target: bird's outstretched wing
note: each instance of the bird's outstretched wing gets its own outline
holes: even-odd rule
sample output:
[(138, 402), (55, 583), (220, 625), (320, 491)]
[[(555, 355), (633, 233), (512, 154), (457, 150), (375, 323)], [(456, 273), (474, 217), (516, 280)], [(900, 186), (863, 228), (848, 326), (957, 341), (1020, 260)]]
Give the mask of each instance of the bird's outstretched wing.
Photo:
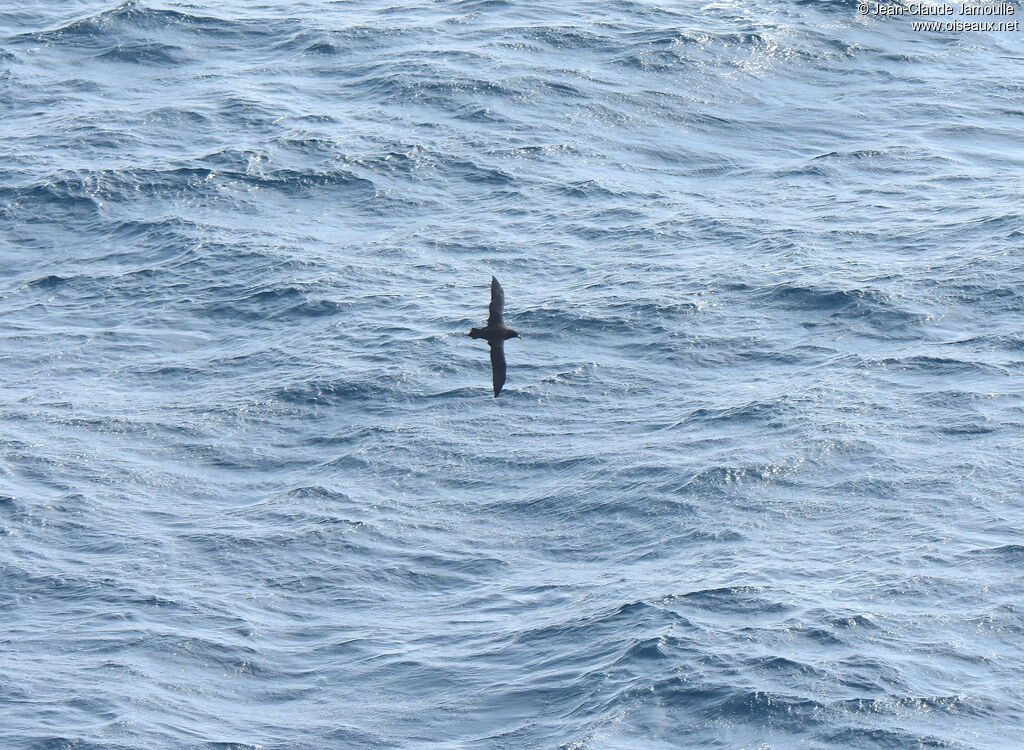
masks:
[(491, 299), (489, 309), (489, 313), (488, 326), (503, 326), (504, 293), (502, 288), (496, 277), (492, 276), (491, 289)]
[(498, 396), (506, 380), (506, 362), (504, 354), (504, 340), (489, 340), (490, 350), (490, 357), (492, 368), (493, 386), (495, 398)]

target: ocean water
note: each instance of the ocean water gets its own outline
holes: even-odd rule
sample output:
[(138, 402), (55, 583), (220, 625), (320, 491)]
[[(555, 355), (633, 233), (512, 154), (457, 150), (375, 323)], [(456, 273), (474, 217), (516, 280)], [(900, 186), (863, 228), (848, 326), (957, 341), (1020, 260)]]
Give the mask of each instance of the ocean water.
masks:
[[(726, 0), (703, 4), (632, 1), (445, 0), (318, 2), (21, 1), (0, 11), (0, 747), (21, 750), (165, 749), (472, 748), (1015, 748), (1024, 746), (1024, 215), (1024, 52), (1019, 31), (925, 32), (837, 0)], [(486, 319), (491, 274), (505, 285), (507, 322), (523, 336), (506, 344), (510, 380), (494, 399), (486, 347), (464, 335)]]

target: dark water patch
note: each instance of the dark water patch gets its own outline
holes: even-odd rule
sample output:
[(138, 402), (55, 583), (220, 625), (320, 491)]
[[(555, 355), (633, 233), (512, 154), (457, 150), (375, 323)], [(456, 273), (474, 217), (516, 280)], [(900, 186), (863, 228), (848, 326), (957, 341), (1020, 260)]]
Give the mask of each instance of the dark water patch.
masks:
[(363, 155), (348, 157), (349, 163), (354, 166), (371, 170), (379, 174), (414, 178), (418, 171), (424, 169), (434, 169), (444, 162), (445, 156), (433, 150), (411, 145), (395, 144), (398, 148), (393, 148), (385, 152), (371, 155)]
[(996, 425), (977, 422), (960, 421), (952, 423), (940, 425), (937, 430), (942, 434), (951, 435), (981, 435), (995, 433), (999, 431), (999, 427)]
[(266, 151), (229, 147), (205, 155), (199, 160), (202, 165), (212, 170), (222, 171), (233, 174), (245, 173), (254, 164), (259, 164), (266, 159)]
[(832, 619), (830, 625), (834, 628), (843, 630), (852, 629), (876, 629), (878, 627), (870, 617), (862, 615), (852, 615)]
[(782, 487), (793, 485), (795, 481), (792, 475), (796, 472), (794, 467), (767, 465), (753, 465), (751, 466), (717, 466), (698, 470), (679, 487), (678, 492), (696, 503), (706, 501), (712, 497), (732, 496), (743, 488), (753, 489), (767, 486)]
[(347, 188), (362, 194), (363, 198), (372, 198), (376, 193), (376, 187), (371, 180), (359, 177), (346, 170), (314, 171), (279, 169), (256, 174), (225, 173), (230, 177), (262, 187), (274, 188), (288, 195), (303, 195), (315, 188)]
[(27, 283), (28, 288), (46, 290), (55, 290), (69, 283), (69, 278), (51, 274), (34, 280)]
[(721, 615), (732, 615), (741, 614), (757, 616), (776, 615), (790, 610), (791, 606), (785, 602), (775, 601), (761, 594), (766, 589), (750, 586), (740, 586), (698, 590), (685, 594), (674, 595), (668, 600), (674, 608), (686, 609), (693, 608)]
[(587, 54), (612, 52), (620, 45), (609, 36), (592, 31), (579, 26), (540, 26), (512, 27), (507, 30), (510, 37), (517, 38), (523, 38), (559, 51), (577, 50)]
[(508, 123), (510, 119), (488, 108), (480, 108), (472, 105), (464, 108), (454, 115), (458, 119), (467, 122), (486, 124)]
[(802, 627), (794, 630), (799, 635), (808, 639), (820, 646), (841, 646), (846, 645), (844, 641), (836, 636), (832, 631), (822, 628), (814, 627)]
[(353, 571), (347, 576), (338, 568), (325, 568), (322, 572), (313, 566), (310, 572), (300, 575), (283, 572), (276, 572), (271, 576), (260, 579), (260, 585), (268, 589), (302, 596), (303, 601), (310, 606), (315, 606), (316, 602), (334, 593), (334, 604), (354, 610), (370, 608), (385, 601), (385, 598), (368, 591), (358, 596), (337, 596), (336, 591), (339, 581), (344, 581), (372, 585), (380, 579), (373, 569), (364, 569)]
[(371, 580), (373, 585), (383, 585), (398, 591), (415, 592), (427, 589), (441, 593), (459, 591), (478, 585), (479, 579), (473, 575), (445, 569), (433, 569), (402, 566), (377, 567), (370, 572), (361, 570), (360, 575)]
[(725, 529), (712, 530), (690, 529), (684, 533), (676, 536), (661, 546), (661, 552), (665, 555), (677, 554), (679, 550), (685, 549), (687, 545), (707, 544), (714, 545), (732, 545), (741, 544), (749, 541), (749, 537), (735, 530)]
[(669, 636), (659, 636), (641, 639), (632, 644), (612, 666), (618, 670), (628, 669), (636, 673), (642, 674), (650, 667), (651, 663), (665, 663), (678, 662), (682, 654), (693, 655), (699, 654), (699, 649), (691, 646), (687, 640), (682, 638)]
[[(607, 497), (598, 490), (577, 494), (562, 491), (509, 500), (500, 500), (486, 505), (488, 511), (530, 520), (549, 519), (551, 523), (572, 527), (585, 526), (596, 534), (602, 532), (624, 534), (646, 530), (652, 518), (663, 518), (665, 523), (678, 524), (684, 519), (697, 515), (697, 504), (675, 498), (654, 496), (641, 487), (634, 490), (624, 489)], [(692, 529), (686, 535), (674, 538), (671, 544), (693, 543), (699, 541), (737, 541), (730, 533)], [(643, 553), (639, 547), (632, 552)]]
[[(236, 557), (256, 552), (262, 555), (277, 555), (290, 549), (308, 549), (310, 541), (328, 544), (335, 554), (342, 554), (367, 559), (372, 553), (371, 544), (345, 531), (307, 526), (300, 535), (291, 529), (288, 533), (259, 531), (250, 536), (228, 530), (181, 534), (176, 541), (187, 546), (210, 564), (215, 562), (229, 571), (234, 564)], [(325, 577), (321, 580), (329, 586), (329, 580)], [(317, 576), (317, 572), (310, 572), (308, 576)]]
[(193, 108), (186, 108), (180, 106), (164, 106), (156, 108), (146, 114), (147, 120), (172, 127), (182, 127), (195, 128), (209, 126), (213, 121), (209, 113)]
[(4, 589), (24, 595), (30, 592), (32, 596), (68, 602), (79, 602), (92, 601), (96, 596), (109, 601), (113, 589), (107, 584), (93, 580), (86, 580), (68, 575), (34, 573), (22, 568), (11, 565), (0, 571), (0, 578), (4, 583)]
[(144, 195), (157, 198), (170, 197), (201, 187), (213, 174), (208, 170), (189, 168), (173, 168), (164, 170), (154, 169), (104, 170), (85, 175), (68, 174), (60, 177), (55, 177), (45, 183), (17, 189), (0, 188), (0, 197), (9, 197), (16, 202), (34, 204), (47, 211), (70, 217), (87, 213), (98, 216), (103, 202), (117, 203)]
[(753, 671), (757, 671), (775, 675), (815, 679), (823, 679), (827, 676), (824, 671), (811, 665), (781, 656), (765, 656), (745, 660), (745, 668)]
[(763, 691), (735, 691), (730, 694), (724, 695), (718, 700), (712, 699), (712, 704), (705, 709), (704, 714), (710, 716), (765, 725), (771, 727), (788, 727), (798, 732), (806, 732), (810, 728), (823, 722), (822, 715), (825, 709), (825, 704), (808, 697)]
[[(184, 217), (174, 216), (142, 220), (138, 219), (129, 219), (110, 224), (107, 229), (111, 238), (127, 243), (145, 245), (148, 251), (145, 256), (154, 266), (174, 255), (186, 254), (207, 236), (216, 231), (216, 227)], [(164, 252), (155, 254), (151, 252), (153, 246)], [(170, 248), (177, 248), (177, 252), (165, 253)], [(140, 273), (154, 268), (141, 268)]]
[(707, 720), (749, 723), (755, 726), (779, 729), (786, 728), (802, 734), (820, 723), (826, 705), (810, 698), (787, 694), (736, 688), (724, 683), (710, 683), (686, 676), (675, 676), (656, 681), (647, 688), (635, 688), (628, 692), (629, 703), (652, 703), (685, 715), (695, 715)]
[(761, 290), (757, 295), (767, 304), (773, 304), (789, 309), (833, 317), (838, 316), (857, 318), (876, 325), (888, 327), (921, 324), (927, 315), (898, 307), (891, 299), (876, 291), (860, 289), (832, 289), (787, 282)]
[(345, 51), (345, 48), (327, 41), (319, 41), (308, 45), (304, 50), (305, 54), (318, 55), (335, 55)]
[[(905, 691), (907, 684), (904, 674), (897, 666), (883, 663), (876, 659), (862, 655), (846, 656), (836, 661), (839, 683), (848, 688), (862, 694), (866, 697), (883, 695)], [(872, 626), (866, 634), (858, 633), (859, 626), (852, 629), (844, 626), (837, 627), (833, 624), (833, 630), (846, 631), (851, 641), (872, 636), (869, 631), (877, 629)]]
[(433, 398), (456, 401), (468, 398), (478, 397), (480, 394), (480, 387), (465, 387), (438, 391), (426, 391), (419, 394), (426, 398), (434, 399)]
[(136, 746), (131, 742), (124, 743), (106, 740), (102, 744), (93, 742), (73, 735), (56, 734), (44, 737), (34, 737), (28, 738), (27, 750), (129, 750)]
[(729, 424), (733, 423), (740, 424), (751, 422), (757, 423), (770, 422), (780, 419), (787, 409), (787, 398), (781, 398), (771, 401), (753, 401), (730, 407), (710, 408), (698, 408), (691, 412), (687, 416), (688, 421), (694, 421)]
[(280, 320), (315, 318), (334, 315), (344, 310), (345, 306), (332, 300), (318, 299), (305, 289), (295, 286), (278, 286), (257, 290), (241, 290), (241, 295), (237, 296), (239, 290), (219, 288), (207, 290), (210, 297), (228, 298), (228, 292), (234, 296), (223, 301), (203, 304), (202, 309), (204, 314), (217, 318), (229, 318), (243, 323), (275, 319)]
[(873, 477), (855, 478), (829, 485), (827, 489), (837, 497), (843, 497), (864, 498), (872, 500), (882, 500), (893, 501), (899, 497), (904, 486), (901, 479), (879, 476)]
[(1014, 544), (1007, 544), (996, 547), (982, 548), (973, 549), (964, 553), (965, 556), (977, 560), (984, 560), (1004, 564), (1015, 565), (1024, 564), (1024, 545)]
[(346, 306), (331, 300), (318, 299), (320, 300), (307, 300), (293, 306), (282, 312), (275, 314), (274, 317), (285, 318), (295, 317), (300, 319), (305, 318), (316, 318), (333, 316), (345, 310)]
[(344, 503), (351, 502), (352, 498), (346, 493), (324, 487), (320, 485), (312, 485), (310, 486), (297, 487), (287, 491), (287, 497), (299, 499), (313, 499), (331, 502)]
[(611, 60), (612, 64), (649, 73), (669, 73), (680, 70), (685, 70), (694, 64), (694, 58), (690, 51), (686, 49), (673, 50), (659, 49), (643, 49), (627, 52), (616, 56)]
[(487, 185), (512, 185), (515, 181), (515, 177), (498, 169), (488, 168), (467, 160), (452, 161), (445, 165), (452, 173), (471, 183), (477, 183)]
[(364, 96), (374, 92), (389, 104), (434, 108), (447, 119), (450, 112), (488, 100), (503, 101), (514, 101), (526, 93), (513, 89), (511, 83), (469, 75), (455, 79), (429, 64), (416, 66), (405, 66), (400, 69), (383, 70), (368, 79), (356, 92)]
[(350, 726), (334, 726), (322, 733), (324, 741), (333, 746), (344, 747), (385, 748), (389, 747), (388, 741), (372, 733), (368, 730)]
[(914, 713), (936, 713), (954, 716), (984, 716), (990, 713), (981, 705), (961, 695), (952, 695), (948, 696), (933, 696), (915, 697), (911, 696), (878, 698), (860, 698), (839, 702), (845, 711), (856, 714), (895, 714), (908, 710)]
[(964, 375), (988, 373), (999, 375), (1003, 374), (1003, 369), (984, 362), (947, 357), (924, 355), (913, 355), (902, 357), (889, 357), (870, 364), (876, 364), (890, 370), (915, 373), (934, 376), (953, 375)]
[(217, 115), (219, 125), (232, 125), (265, 134), (276, 134), (278, 129), (273, 126), (281, 115), (281, 111), (267, 102), (257, 98), (248, 98), (240, 96), (235, 92), (218, 96), (212, 95), (207, 99), (207, 105)]
[(57, 28), (44, 31), (27, 33), (15, 37), (15, 41), (73, 45), (99, 44), (123, 34), (141, 31), (164, 32), (177, 28), (223, 33), (233, 29), (234, 25), (227, 21), (209, 16), (193, 15), (173, 10), (148, 8), (136, 0), (128, 0), (114, 8), (78, 19)]
[(554, 192), (565, 197), (594, 200), (612, 200), (622, 198), (621, 194), (603, 186), (594, 180), (583, 180), (564, 184), (557, 184), (553, 186)]
[(308, 406), (322, 405), (327, 406), (339, 406), (377, 401), (389, 398), (393, 393), (391, 388), (376, 381), (360, 380), (337, 380), (318, 380), (286, 386), (275, 391), (276, 398), (287, 403)]
[[(259, 537), (241, 541), (241, 546), (258, 545), (279, 549), (300, 548), (306, 549), (326, 543), (332, 544), (343, 537), (355, 534), (360, 535), (360, 544), (369, 544), (371, 535), (379, 540), (385, 538), (378, 534), (371, 534), (372, 530), (366, 523), (342, 517), (334, 517), (305, 513), (271, 512), (254, 513), (252, 508), (246, 507), (244, 513), (236, 512), (231, 514), (243, 521), (255, 518), (267, 521), (276, 531), (272, 533), (262, 533)], [(227, 539), (225, 543), (235, 544)]]
[(462, 11), (471, 11), (494, 10), (505, 9), (514, 7), (514, 4), (509, 0), (456, 0), (452, 5)]
[(999, 310), (1018, 312), (1024, 310), (1024, 285), (1017, 283), (995, 283), (989, 279), (987, 283), (977, 283), (977, 276), (968, 269), (962, 269), (970, 281), (960, 276), (948, 277), (944, 276), (934, 279), (935, 285), (942, 290), (943, 297), (955, 301), (986, 306), (995, 305)]
[(150, 42), (152, 43), (121, 44), (94, 57), (100, 61), (145, 65), (173, 66), (181, 64), (189, 59), (182, 49), (178, 46)]
[[(626, 32), (619, 37), (637, 48), (664, 49), (671, 49), (700, 42), (707, 39), (707, 36), (678, 28), (672, 28), (651, 27)], [(634, 4), (637, 10), (651, 10), (640, 4)]]
[(0, 200), (7, 204), (0, 206), (2, 215), (33, 223), (49, 222), (56, 219), (86, 221), (99, 217), (100, 202), (94, 188), (80, 181), (55, 180), (16, 188), (0, 186)]
[(511, 638), (512, 643), (526, 646), (551, 647), (557, 644), (580, 643), (594, 644), (603, 650), (608, 646), (602, 642), (623, 630), (649, 630), (672, 626), (677, 626), (684, 630), (697, 628), (686, 617), (667, 607), (642, 601), (625, 603), (614, 610), (606, 610), (600, 614), (571, 619), (562, 618), (560, 622), (522, 630)]
[(516, 321), (520, 330), (527, 329), (554, 331), (582, 336), (589, 335), (600, 335), (611, 337), (623, 334), (636, 334), (653, 335), (669, 331), (657, 321), (651, 321), (638, 314), (614, 314), (610, 312), (596, 311), (592, 314), (558, 308), (539, 307), (516, 312)]
[(868, 169), (877, 164), (885, 169), (890, 169), (890, 152), (877, 150), (862, 149), (858, 150), (825, 153), (814, 157), (811, 161), (824, 162), (840, 162), (845, 166), (852, 163), (862, 168), (866, 165)]
[(405, 558), (410, 570), (441, 577), (455, 585), (473, 587), (489, 580), (493, 580), (508, 568), (508, 564), (501, 559), (469, 553), (446, 552), (442, 554), (413, 554)]
[(279, 534), (268, 539), (272, 543), (285, 545), (290, 544), (309, 544), (310, 537), (323, 538), (332, 538), (337, 535), (357, 533), (375, 538), (379, 541), (386, 538), (371, 525), (364, 521), (312, 512), (279, 510), (274, 506), (257, 512), (250, 507), (245, 508), (244, 516), (265, 520), (281, 530)]
[(946, 748), (964, 750), (970, 746), (957, 741), (948, 741), (926, 734), (916, 734), (907, 730), (857, 727), (846, 727), (821, 733), (820, 739), (830, 746), (856, 748), (870, 747), (882, 750), (904, 750), (908, 748)]
[(337, 155), (339, 145), (333, 140), (321, 137), (310, 136), (300, 137), (296, 136), (282, 139), (277, 142), (281, 147), (302, 155), (320, 158), (328, 158)]
[[(303, 444), (311, 446), (327, 447), (332, 449), (342, 447), (350, 447), (357, 446), (367, 440), (371, 440), (387, 433), (383, 428), (362, 428), (335, 434), (311, 435), (303, 439)], [(295, 490), (291, 492), (301, 492), (314, 493), (320, 491), (324, 492), (333, 497), (333, 493), (322, 488), (308, 488), (301, 490)], [(349, 498), (342, 494), (337, 494), (338, 502), (343, 502)]]
[[(338, 168), (326, 170), (274, 168), (268, 165), (266, 155), (261, 151), (241, 150), (230, 148), (209, 154), (198, 161), (202, 166), (186, 172), (207, 180), (214, 178), (233, 180), (257, 187), (274, 189), (288, 195), (303, 195), (316, 188), (347, 188), (362, 193), (363, 197), (374, 197), (377, 188), (371, 180), (358, 176), (348, 170)], [(326, 147), (331, 148), (323, 140), (314, 141), (318, 149)], [(314, 142), (306, 138), (300, 145), (307, 147)], [(299, 142), (289, 141), (292, 146)]]

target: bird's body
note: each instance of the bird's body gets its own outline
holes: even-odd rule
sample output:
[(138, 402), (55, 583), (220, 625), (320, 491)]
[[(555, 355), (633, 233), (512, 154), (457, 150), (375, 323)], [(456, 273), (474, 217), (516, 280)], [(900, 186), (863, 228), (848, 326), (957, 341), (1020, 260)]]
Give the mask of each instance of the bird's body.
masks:
[(496, 277), (492, 276), (491, 285), (491, 299), (489, 309), (489, 319), (486, 327), (471, 329), (468, 335), (475, 339), (486, 339), (489, 345), (492, 369), (494, 396), (498, 396), (506, 380), (506, 363), (504, 353), (504, 343), (507, 339), (519, 337), (518, 333), (504, 325), (503, 313), (504, 301), (504, 292)]

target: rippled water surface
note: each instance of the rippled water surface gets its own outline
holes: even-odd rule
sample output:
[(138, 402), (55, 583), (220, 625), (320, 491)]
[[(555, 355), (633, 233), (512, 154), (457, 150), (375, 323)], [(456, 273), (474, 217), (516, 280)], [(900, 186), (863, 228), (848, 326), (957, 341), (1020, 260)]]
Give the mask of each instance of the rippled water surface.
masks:
[[(33, 749), (314, 748), (1015, 748), (1024, 736), (1024, 509), (1021, 455), (1024, 412), (1024, 58), (1020, 32), (913, 32), (910, 18), (861, 17), (852, 1), (740, 0), (704, 4), (613, 1), (199, 2), (24, 1), (0, 10), (0, 746)], [(507, 291), (509, 382), (493, 399), (486, 346), (464, 334), (485, 320), (492, 273)]]

